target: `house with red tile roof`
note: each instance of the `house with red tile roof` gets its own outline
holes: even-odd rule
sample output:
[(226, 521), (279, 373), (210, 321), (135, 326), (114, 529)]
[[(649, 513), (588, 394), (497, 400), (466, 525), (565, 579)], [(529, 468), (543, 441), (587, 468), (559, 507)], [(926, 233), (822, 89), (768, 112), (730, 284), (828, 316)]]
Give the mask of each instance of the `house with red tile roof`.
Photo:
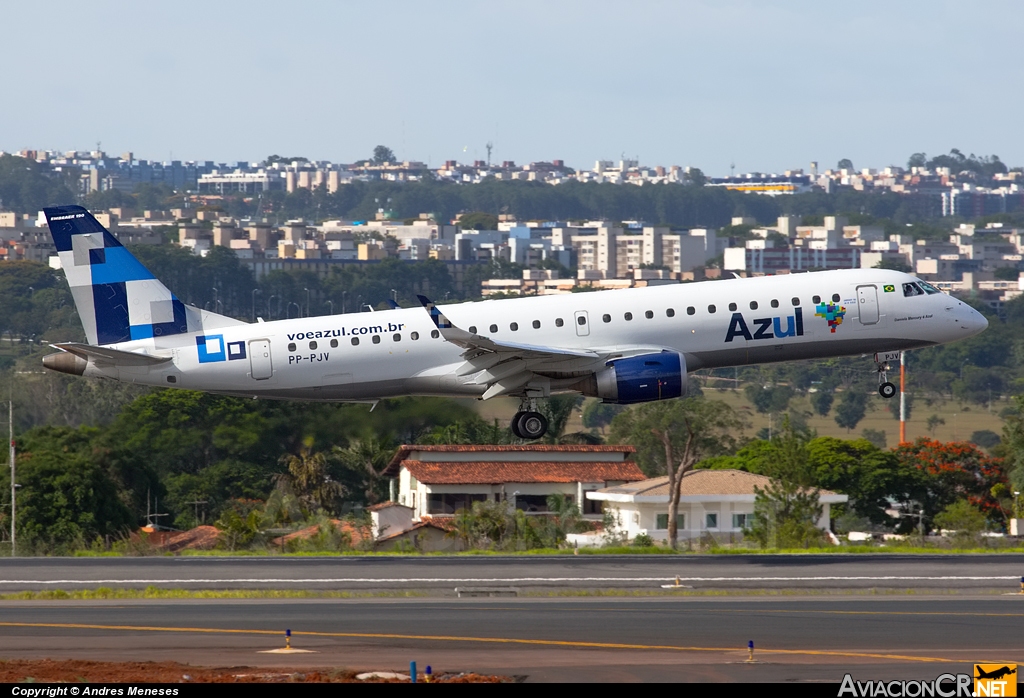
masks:
[(526, 444), (522, 445), (405, 445), (400, 448), (384, 472), (385, 476), (397, 480), (397, 503), (411, 508), (413, 522), (428, 517), (449, 516), (477, 501), (505, 501), (529, 514), (547, 513), (547, 497), (556, 493), (581, 506), (582, 513), (589, 518), (600, 520), (602, 502), (585, 498), (588, 492), (639, 481), (645, 478), (632, 457), (636, 449), (627, 445), (565, 445)]
[[(764, 490), (771, 482), (767, 476), (737, 470), (696, 469), (685, 473), (682, 480), (677, 522), (679, 540), (696, 539), (709, 534), (721, 540), (739, 537), (752, 521), (757, 488)], [(669, 489), (668, 476), (612, 486), (587, 493), (588, 499), (601, 502), (606, 510), (616, 515), (620, 531), (629, 539), (644, 533), (657, 542), (667, 540)], [(848, 502), (849, 496), (822, 489), (818, 491), (822, 514), (816, 524), (822, 530), (830, 529), (830, 505)]]

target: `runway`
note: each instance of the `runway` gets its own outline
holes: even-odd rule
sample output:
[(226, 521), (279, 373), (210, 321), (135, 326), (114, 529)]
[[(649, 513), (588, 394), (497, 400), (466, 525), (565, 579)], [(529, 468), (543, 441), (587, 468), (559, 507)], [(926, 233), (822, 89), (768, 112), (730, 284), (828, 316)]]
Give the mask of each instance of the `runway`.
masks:
[(17, 558), (0, 562), (0, 593), (24, 590), (91, 588), (101, 586), (128, 588), (157, 587), (224, 589), (396, 590), (424, 590), (443, 594), (468, 585), (496, 585), (536, 591), (567, 589), (655, 589), (678, 578), (682, 584), (707, 590), (911, 589), (930, 590), (1017, 591), (1024, 568), (1024, 555), (818, 555), (641, 555), (397, 557), (393, 556), (271, 557), (46, 558)]
[[(840, 681), (847, 671), (859, 679), (931, 679), (944, 671), (967, 672), (975, 661), (1024, 663), (1024, 644), (1019, 629), (1024, 618), (1024, 597), (942, 598), (835, 596), (827, 598), (682, 598), (576, 599), (231, 601), (0, 603), (0, 658), (44, 657), (110, 660), (172, 660), (207, 666), (266, 666), (404, 669), (412, 659), (445, 671), (477, 671), (519, 676), (529, 681), (732, 681)], [(316, 652), (298, 655), (258, 654), (283, 645), (284, 628), (292, 629), (294, 646)], [(756, 664), (745, 664), (749, 640), (755, 641)]]

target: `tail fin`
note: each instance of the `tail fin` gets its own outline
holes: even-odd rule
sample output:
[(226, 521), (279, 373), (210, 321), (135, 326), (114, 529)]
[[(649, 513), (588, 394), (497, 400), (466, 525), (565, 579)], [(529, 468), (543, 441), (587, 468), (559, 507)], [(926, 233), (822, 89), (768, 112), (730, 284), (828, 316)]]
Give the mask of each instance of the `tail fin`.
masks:
[[(201, 331), (205, 320), (213, 315), (186, 306), (160, 282), (85, 209), (79, 206), (62, 206), (44, 209), (50, 231), (70, 287), (89, 343), (95, 345), (106, 345), (135, 340)], [(222, 318), (221, 324), (245, 324), (228, 318)]]

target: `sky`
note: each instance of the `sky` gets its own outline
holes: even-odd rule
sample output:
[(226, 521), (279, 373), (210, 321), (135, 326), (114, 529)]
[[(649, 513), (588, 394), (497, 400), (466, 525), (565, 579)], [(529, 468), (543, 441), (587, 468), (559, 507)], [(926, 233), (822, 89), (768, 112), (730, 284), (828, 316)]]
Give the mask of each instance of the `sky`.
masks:
[(820, 2), (529, 0), (323, 2), (252, 0), (121, 2), (44, 1), (0, 4), (4, 37), (0, 65), (0, 149), (102, 150), (155, 160), (257, 161), (271, 154), (346, 162), (368, 157), (378, 143), (391, 147), (399, 158), (439, 165), (445, 160), (487, 159), (486, 143), (493, 143), (492, 161), (562, 160), (577, 169), (590, 169), (595, 161), (637, 157), (643, 164), (694, 166), (710, 175), (806, 168), (812, 159), (825, 169), (848, 157), (857, 168), (903, 165), (913, 152), (997, 154), (1010, 165), (1024, 165), (1024, 134), (1018, 124), (1024, 105), (1024, 62), (1017, 57), (1024, 3), (1007, 1)]

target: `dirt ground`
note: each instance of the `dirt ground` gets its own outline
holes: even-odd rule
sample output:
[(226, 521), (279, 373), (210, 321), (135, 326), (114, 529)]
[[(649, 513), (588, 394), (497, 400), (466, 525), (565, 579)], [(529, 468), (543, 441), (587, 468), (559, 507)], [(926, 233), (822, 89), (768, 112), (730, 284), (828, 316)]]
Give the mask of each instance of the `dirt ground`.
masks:
[[(345, 669), (308, 669), (266, 668), (242, 666), (210, 668), (172, 662), (105, 662), (70, 660), (0, 660), (0, 682), (7, 683), (36, 682), (107, 683), (180, 683), (184, 682), (219, 683), (384, 683), (408, 682), (408, 678), (390, 678), (374, 677), (361, 680), (356, 677), (362, 672)], [(512, 677), (469, 674), (437, 674), (431, 677), (431, 682), (446, 683), (501, 683), (514, 681)], [(423, 682), (426, 677), (419, 672), (418, 681)]]

